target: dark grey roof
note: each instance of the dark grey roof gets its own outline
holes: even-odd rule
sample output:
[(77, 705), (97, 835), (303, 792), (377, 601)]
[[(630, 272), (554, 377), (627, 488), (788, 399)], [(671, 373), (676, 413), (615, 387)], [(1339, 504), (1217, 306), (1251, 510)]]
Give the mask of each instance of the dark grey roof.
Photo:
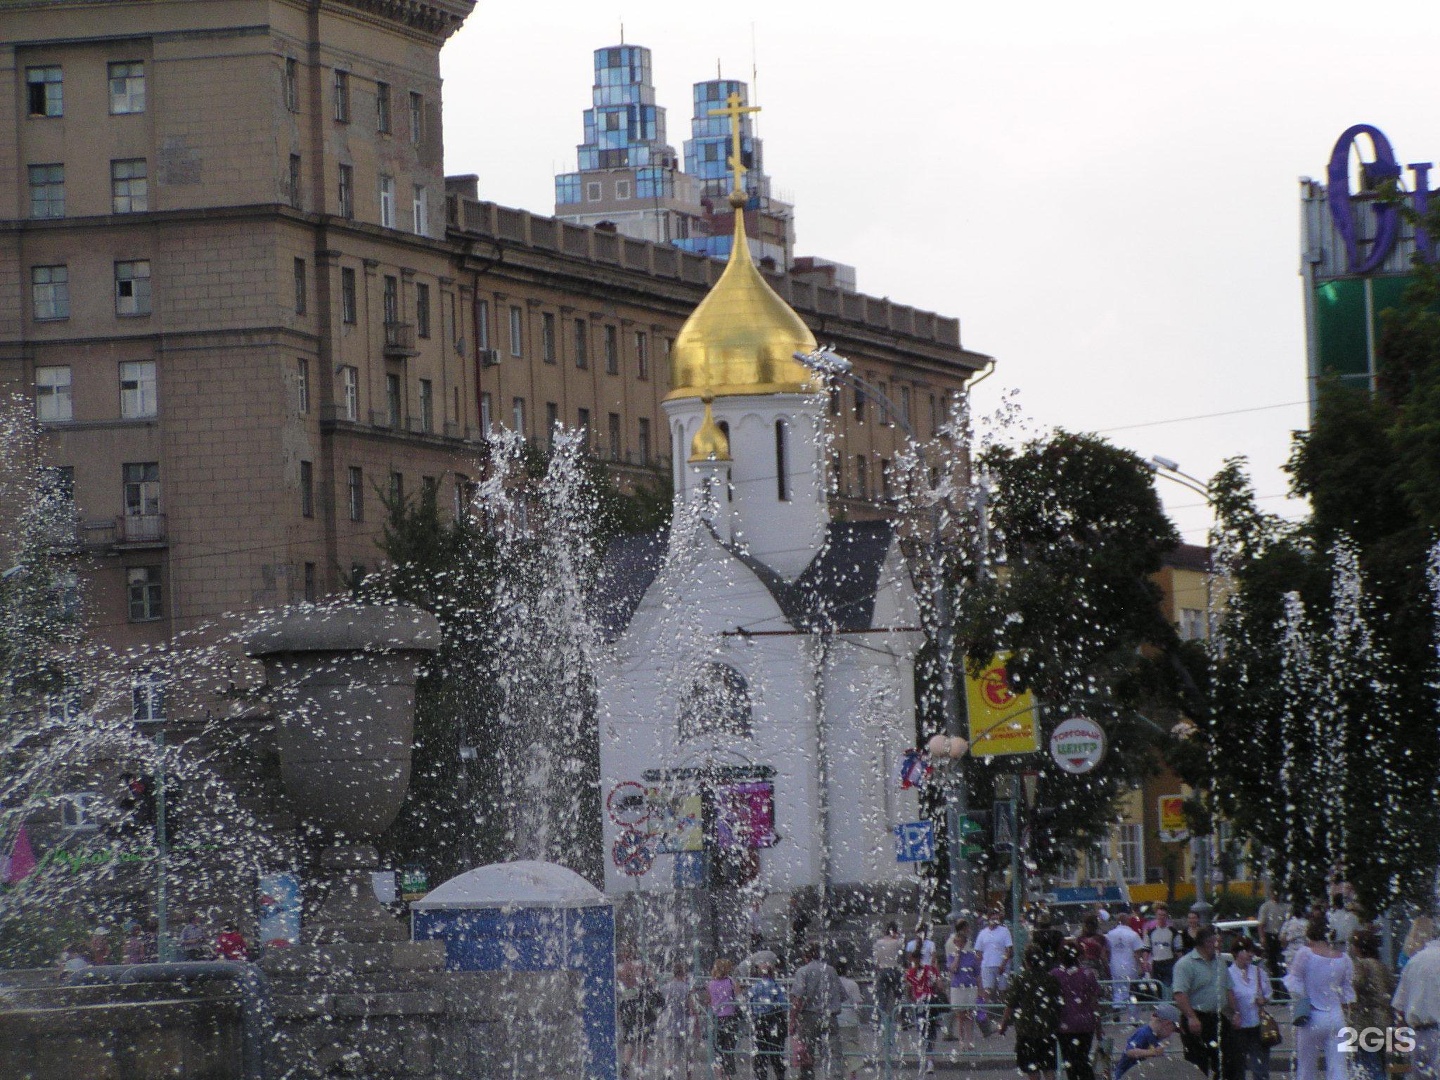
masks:
[(598, 579), (595, 599), (597, 622), (607, 637), (612, 639), (624, 630), (658, 572), (664, 558), (668, 539), (668, 529), (622, 536), (612, 541), (607, 550)]
[[(728, 548), (766, 585), (790, 624), (798, 629), (848, 631), (871, 629), (882, 566), (895, 532), (892, 524), (885, 521), (830, 522), (824, 546), (796, 581), (787, 583), (772, 570), (740, 548)], [(615, 637), (626, 627), (661, 566), (668, 537), (664, 531), (617, 538), (608, 549), (599, 589), (599, 621), (607, 636)]]

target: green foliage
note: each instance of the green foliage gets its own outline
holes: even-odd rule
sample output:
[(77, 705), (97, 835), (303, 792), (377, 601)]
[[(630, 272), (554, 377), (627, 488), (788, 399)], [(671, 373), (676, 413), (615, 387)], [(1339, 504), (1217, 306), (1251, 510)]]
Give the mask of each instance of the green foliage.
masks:
[(969, 765), (972, 799), (982, 807), (1008, 786), (1007, 772), (1019, 766), (1039, 773), (1036, 804), (1056, 810), (1054, 816), (1033, 821), (1034, 855), (1042, 871), (1054, 871), (1077, 850), (1097, 843), (1115, 818), (1115, 799), (1154, 769), (1173, 706), (1185, 683), (1171, 657), (1181, 646), (1159, 609), (1160, 592), (1150, 578), (1179, 540), (1156, 495), (1150, 470), (1137, 456), (1094, 436), (1060, 432), (1017, 448), (993, 447), (976, 464), (991, 476), (994, 492), (990, 515), (998, 574), (978, 573), (961, 585), (956, 634), (972, 674), (1000, 650), (1013, 653), (1008, 671), (1017, 688), (1031, 689), (1042, 704), (1042, 741), (1056, 722), (1077, 714), (1092, 717), (1108, 731), (1111, 752), (1101, 767), (1081, 778), (1063, 773), (1044, 752), (1022, 759), (980, 759)]
[[(505, 697), (500, 685), (510, 658), (493, 616), (506, 573), (515, 588), (539, 590), (545, 582), (514, 580), (520, 568), (502, 565), (497, 535), (481, 514), (468, 514), (454, 521), (440, 509), (432, 489), (396, 502), (385, 498), (387, 517), (379, 543), (384, 565), (359, 585), (359, 597), (374, 602), (401, 600), (432, 612), (442, 627), (442, 647), (417, 684), (416, 720), (410, 790), (398, 819), (383, 841), (393, 862), (423, 864), (434, 884), (474, 866), (514, 856), (505, 760), (495, 747)], [(591, 506), (587, 527), (591, 573), (611, 538), (668, 522), (670, 485), (661, 477), (629, 494), (621, 492), (602, 463), (583, 458), (583, 486)], [(513, 481), (538, 493), (550, 463), (549, 455), (527, 443)], [(593, 836), (574, 857), (579, 871), (595, 877)], [(597, 786), (598, 762), (592, 762), (574, 782)], [(461, 747), (478, 748), (475, 760), (461, 760)]]

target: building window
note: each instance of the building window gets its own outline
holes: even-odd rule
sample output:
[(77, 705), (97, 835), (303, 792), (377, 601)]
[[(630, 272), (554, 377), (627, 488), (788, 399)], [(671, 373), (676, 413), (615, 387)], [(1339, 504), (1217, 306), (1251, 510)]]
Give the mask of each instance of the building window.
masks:
[(404, 506), (404, 480), (403, 473), (393, 470), (389, 475), (387, 502), (389, 508), (399, 508)]
[(310, 412), (310, 366), (307, 358), (297, 358), (297, 414), (303, 416)]
[(141, 419), (156, 417), (158, 410), (158, 399), (155, 361), (133, 361), (120, 363), (120, 398), (121, 416), (125, 419)]
[(27, 68), (26, 72), (28, 111), (31, 116), (59, 117), (63, 115), (63, 96), (62, 67), (57, 65)]
[(350, 366), (342, 366), (340, 370), (342, 389), (342, 410), (344, 419), (351, 422), (357, 422), (359, 417), (358, 367)]
[(554, 313), (544, 312), (542, 316), (542, 358), (545, 363), (554, 364), (556, 360), (555, 319)]
[(413, 218), (413, 231), (420, 236), (429, 236), (428, 190), (424, 185), (413, 185), (413, 202), (412, 206)]
[(294, 286), (294, 309), (296, 314), (303, 315), (307, 313), (307, 289), (306, 266), (305, 259), (295, 258), (293, 262)]
[(315, 603), (318, 595), (317, 580), (317, 565), (313, 562), (305, 562), (303, 568), (303, 600), (308, 603)]
[(648, 380), (649, 374), (648, 337), (646, 333), (637, 331), (634, 336), (637, 367), (637, 378), (641, 380)]
[(30, 198), (30, 217), (35, 218), (63, 218), (65, 212), (64, 166), (60, 164), (29, 165), (28, 171)]
[(297, 209), (301, 208), (301, 156), (297, 154), (290, 154), (289, 159), (289, 167), (287, 181), (287, 197), (290, 205)]
[(66, 319), (70, 317), (70, 302), (68, 282), (68, 266), (32, 266), (32, 302), (33, 316), (36, 321)]
[(907, 386), (900, 388), (900, 417), (904, 424), (907, 428), (912, 425), (911, 408), (911, 389)]
[(877, 394), (877, 406), (879, 413), (879, 423), (889, 426), (890, 421), (889, 411), (885, 403), (888, 400), (887, 385), (885, 381), (880, 381), (876, 384)]
[(474, 497), (473, 484), (467, 476), (456, 472), (454, 476), (454, 485), (453, 492), (454, 502), (453, 513), (454, 519), (458, 521), (463, 520), (468, 516), (469, 507)]
[(347, 124), (350, 120), (350, 96), (349, 73), (337, 68), (334, 72), (333, 90), (334, 98), (334, 119), (338, 122)]
[(628, 200), (631, 196), (631, 185), (629, 180), (616, 180), (615, 185), (615, 196), (617, 200)]
[(364, 500), (363, 473), (361, 468), (357, 466), (349, 466), (348, 471), (347, 489), (349, 513), (349, 517), (352, 522), (359, 522), (364, 520)]
[(490, 306), (488, 301), (478, 298), (475, 305), (475, 321), (478, 344), (479, 349), (486, 350), (490, 348)]
[(1185, 641), (1205, 640), (1208, 636), (1208, 630), (1205, 610), (1190, 608), (1182, 608), (1179, 612), (1179, 636)]
[(493, 400), (490, 392), (480, 392), (480, 421), (482, 434), (488, 437), (492, 433), (493, 423)]
[(411, 91), (409, 95), (410, 139), (412, 144), (418, 146), (423, 140), (424, 99), (422, 94)]
[(929, 394), (929, 403), (931, 418), (931, 437), (938, 433), (944, 422), (942, 399), (934, 394)]
[(519, 306), (510, 306), (509, 311), (509, 352), (512, 357), (521, 357), (523, 353), (523, 312)]
[(727, 735), (742, 738), (750, 738), (753, 712), (746, 679), (735, 669), (722, 663), (705, 662), (701, 666), (691, 687), (682, 698), (678, 720), (680, 739), (687, 740), (703, 735)]
[(112, 212), (118, 214), (148, 211), (148, 173), (146, 159), (117, 159), (111, 162)]
[(585, 319), (575, 319), (574, 326), (575, 365), (577, 369), (588, 369), (588, 325)]
[(546, 430), (547, 448), (553, 451), (557, 428), (559, 424), (559, 411), (558, 404), (554, 402), (546, 402)]
[(601, 184), (598, 182), (586, 182), (586, 201), (593, 202), (600, 201), (602, 197), (601, 190)]
[(283, 98), (286, 109), (291, 112), (299, 112), (298, 61), (292, 57), (287, 57), (284, 62), (283, 83)]
[(356, 274), (354, 268), (341, 268), (341, 309), (342, 323), (354, 326), (357, 320), (357, 295)]
[(862, 423), (865, 421), (866, 406), (866, 398), (865, 391), (857, 384), (854, 388), (854, 417), (857, 422)]
[(606, 325), (604, 329), (604, 349), (606, 373), (610, 375), (619, 375), (619, 367), (618, 330), (613, 326)]
[(608, 413), (608, 455), (611, 461), (619, 461), (621, 456), (621, 416), (616, 413)]
[(1143, 827), (1139, 824), (1119, 824), (1116, 833), (1116, 851), (1124, 879), (1130, 883), (1140, 883), (1144, 881), (1144, 848)]
[(300, 465), (300, 488), (302, 517), (309, 518), (314, 517), (314, 497), (313, 462), (301, 460)]
[(431, 337), (431, 321), (430, 288), (428, 284), (416, 283), (415, 305), (416, 331), (419, 338), (427, 338)]
[(892, 465), (890, 459), (882, 458), (880, 462), (880, 476), (881, 498), (886, 502), (892, 502), (894, 498), (892, 483)]
[(433, 382), (428, 379), (420, 379), (418, 383), (419, 393), (419, 404), (421, 428), (423, 432), (429, 433), (434, 430), (434, 405)]
[(142, 316), (151, 314), (151, 270), (149, 260), (122, 261), (115, 264), (115, 308), (117, 316)]
[(379, 178), (380, 226), (393, 229), (395, 220), (395, 188), (394, 177), (382, 174)]
[(786, 423), (782, 420), (775, 420), (775, 450), (777, 489), (777, 497), (779, 501), (786, 502), (790, 500), (790, 490), (788, 476), (788, 435)]
[(396, 374), (387, 374), (385, 378), (386, 383), (387, 425), (395, 430), (402, 426), (402, 397), (400, 376)]
[(339, 215), (349, 220), (354, 217), (354, 189), (353, 166), (341, 163), (338, 167), (337, 198)]
[(652, 453), (650, 419), (641, 417), (638, 421), (638, 450), (639, 464), (646, 467), (650, 464)]
[[(129, 617), (130, 622), (154, 621), (162, 617), (161, 568), (156, 566), (126, 568)], [(137, 681), (134, 689), (136, 706), (135, 719), (152, 719), (163, 717), (163, 692), (157, 684), (147, 681)], [(145, 690), (145, 715), (141, 715), (142, 685)], [(152, 712), (158, 705), (158, 713)]]
[[(165, 684), (162, 676), (154, 672), (139, 674), (132, 683), (132, 719), (136, 721), (157, 721), (165, 719)], [(133, 575), (136, 569), (153, 574), (156, 580), (154, 588), (158, 597), (160, 567), (134, 568), (129, 573)], [(155, 614), (146, 618), (153, 619), (160, 618), (157, 599)], [(144, 621), (134, 616), (134, 607), (132, 602), (132, 621)]]
[(515, 431), (523, 436), (526, 432), (525, 415), (525, 402), (523, 397), (515, 397), (512, 402), (512, 418)]
[(123, 502), (125, 517), (148, 517), (160, 514), (160, 487), (158, 462), (141, 462), (122, 464)]
[(388, 326), (400, 323), (400, 312), (398, 278), (392, 275), (385, 275), (383, 281), (382, 303), (384, 323)]
[(146, 96), (144, 66), (142, 62), (120, 62), (108, 64), (110, 107), (111, 115), (143, 113), (146, 107)]
[(858, 498), (862, 500), (868, 500), (869, 496), (868, 475), (868, 461), (863, 455), (856, 455), (856, 493)]
[(72, 370), (70, 366), (47, 366), (35, 368), (35, 384), (37, 419), (43, 422), (60, 422), (73, 420), (72, 391)]
[(581, 408), (577, 410), (577, 426), (581, 436), (583, 450), (588, 453), (591, 449), (591, 413), (589, 409)]
[(388, 83), (376, 82), (376, 116), (377, 132), (388, 134), (392, 131), (391, 110), (391, 88)]

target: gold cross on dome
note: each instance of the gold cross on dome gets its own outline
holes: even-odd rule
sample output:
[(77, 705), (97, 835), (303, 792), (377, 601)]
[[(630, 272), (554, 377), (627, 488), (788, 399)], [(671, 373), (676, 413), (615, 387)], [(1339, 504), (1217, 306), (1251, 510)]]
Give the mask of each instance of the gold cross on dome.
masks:
[(732, 150), (728, 161), (733, 173), (733, 190), (740, 193), (743, 189), (742, 177), (747, 170), (742, 161), (742, 135), (741, 120), (744, 115), (761, 111), (759, 106), (745, 106), (738, 92), (732, 91), (726, 100), (726, 108), (709, 110), (708, 116), (727, 116), (730, 122)]

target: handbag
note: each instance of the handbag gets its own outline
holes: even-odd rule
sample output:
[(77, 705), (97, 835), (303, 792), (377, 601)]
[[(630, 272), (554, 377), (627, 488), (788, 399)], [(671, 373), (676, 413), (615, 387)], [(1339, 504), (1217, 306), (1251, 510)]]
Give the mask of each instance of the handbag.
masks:
[(1312, 1006), (1307, 996), (1301, 995), (1295, 997), (1292, 1002), (1292, 1026), (1297, 1027), (1307, 1026), (1311, 1018)]
[(1278, 1021), (1262, 1006), (1259, 1010), (1260, 1026), (1259, 1036), (1262, 1047), (1269, 1048), (1276, 1046), (1283, 1040)]

